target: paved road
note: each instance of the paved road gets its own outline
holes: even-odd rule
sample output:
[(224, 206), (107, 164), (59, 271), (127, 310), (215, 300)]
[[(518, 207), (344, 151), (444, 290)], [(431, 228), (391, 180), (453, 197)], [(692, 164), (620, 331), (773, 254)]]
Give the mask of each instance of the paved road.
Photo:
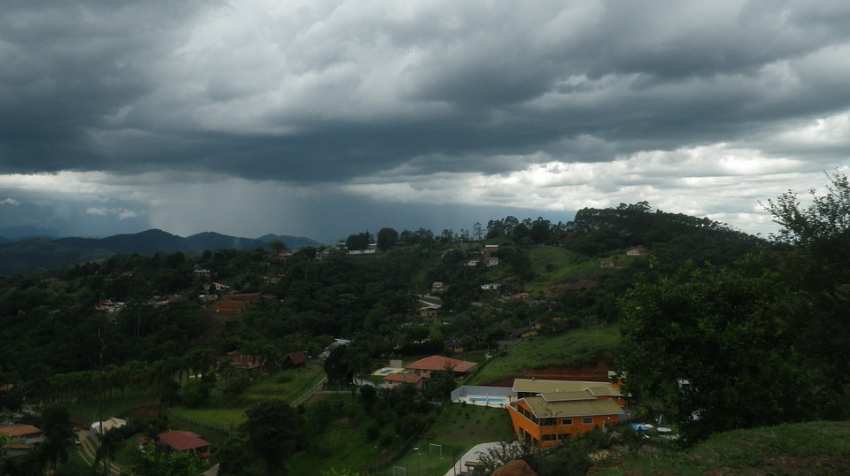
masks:
[(323, 377), (319, 381), (306, 392), (291, 402), (291, 406), (296, 407), (304, 403), (312, 397), (313, 395), (321, 390), (327, 381), (327, 377)]
[(466, 463), (470, 462), (477, 461), (480, 456), (487, 453), (489, 449), (498, 447), (504, 443), (500, 442), (488, 442), (486, 443), (482, 443), (475, 446), (465, 453), (445, 475), (446, 476), (454, 476), (463, 474), (462, 472), (466, 470)]
[[(94, 435), (89, 431), (81, 430), (77, 432), (77, 436), (80, 442), (79, 451), (82, 458), (88, 465), (93, 466), (96, 458), (96, 453), (98, 444)], [(118, 476), (122, 474), (122, 469), (113, 463), (110, 463), (110, 474), (113, 476)], [(123, 474), (129, 474), (126, 470)], [(101, 462), (97, 464), (100, 466)]]

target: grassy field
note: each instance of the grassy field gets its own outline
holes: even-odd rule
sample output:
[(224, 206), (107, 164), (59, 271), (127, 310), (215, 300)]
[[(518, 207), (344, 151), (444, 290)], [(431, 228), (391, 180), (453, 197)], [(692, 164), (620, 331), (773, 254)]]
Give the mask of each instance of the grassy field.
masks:
[[(390, 466), (404, 467), (408, 475), (441, 476), (469, 449), (479, 443), (498, 441), (510, 441), (514, 439), (509, 417), (505, 410), (465, 405), (452, 404), (445, 407), (429, 430), (425, 433), (420, 441), (400, 459)], [(442, 445), (442, 456), (440, 456), (440, 449), (432, 444)]]
[(157, 400), (155, 395), (139, 390), (128, 390), (126, 394), (116, 394), (114, 397), (105, 399), (101, 402), (97, 399), (82, 401), (68, 405), (68, 410), (73, 420), (81, 422), (88, 425), (98, 420), (100, 414), (105, 419), (114, 416), (123, 416), (131, 410), (140, 406), (156, 404)]
[(549, 366), (568, 366), (585, 364), (601, 353), (611, 351), (618, 345), (620, 339), (619, 328), (613, 327), (578, 329), (559, 336), (539, 336), (520, 341), (507, 351), (507, 355), (496, 357), (471, 379), (468, 384), (475, 385), (487, 383), (508, 376), (515, 375), (527, 368), (539, 368)]
[(343, 402), (350, 410), (350, 416), (339, 418), (327, 425), (326, 430), (311, 435), (308, 449), (293, 456), (288, 463), (289, 474), (314, 474), (319, 475), (326, 471), (348, 469), (360, 470), (375, 465), (382, 453), (376, 442), (369, 441), (366, 436), (366, 430), (372, 420), (362, 412), (362, 408), (358, 400), (349, 394), (334, 394), (332, 395), (320, 395), (310, 400), (305, 406), (313, 405), (320, 400)]
[(528, 290), (534, 292), (543, 290), (550, 286), (563, 282), (570, 278), (585, 277), (600, 271), (598, 260), (586, 257), (560, 247), (548, 246), (537, 246), (529, 249), (529, 256), (532, 268), (537, 278), (527, 285)]
[(660, 451), (652, 453), (627, 456), (623, 461), (594, 467), (590, 474), (597, 475), (646, 475), (665, 474), (688, 475), (735, 475), (739, 474), (758, 475), (774, 474), (795, 475), (850, 474), (850, 422), (810, 422), (798, 424), (790, 424), (746, 430), (739, 430), (717, 434), (692, 448), (684, 451)]
[(240, 398), (249, 403), (272, 399), (281, 399), (289, 401), (296, 399), (318, 383), (324, 375), (324, 369), (319, 364), (312, 364), (300, 368), (288, 369), (265, 378), (248, 387)]

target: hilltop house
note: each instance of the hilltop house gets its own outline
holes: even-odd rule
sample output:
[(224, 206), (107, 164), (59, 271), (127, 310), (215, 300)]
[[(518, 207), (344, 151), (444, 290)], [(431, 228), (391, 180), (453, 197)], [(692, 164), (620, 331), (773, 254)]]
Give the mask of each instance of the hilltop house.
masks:
[(12, 440), (3, 446), (2, 450), (9, 456), (16, 456), (28, 453), (38, 444), (44, 441), (42, 431), (37, 427), (30, 425), (0, 425), (0, 435)]
[(300, 367), (306, 365), (306, 354), (302, 350), (297, 352), (293, 352), (286, 355), (285, 361), (289, 366), (294, 367)]
[(228, 316), (237, 316), (243, 312), (248, 306), (261, 300), (264, 296), (260, 293), (243, 293), (241, 294), (229, 294), (221, 297), (216, 303), (214, 307), (216, 313)]
[(210, 443), (205, 440), (195, 433), (186, 431), (170, 431), (161, 433), (157, 437), (157, 445), (161, 448), (171, 451), (186, 453), (191, 453), (203, 459), (207, 459), (209, 456)]
[(650, 255), (649, 249), (642, 245), (632, 247), (627, 250), (625, 254), (628, 256), (632, 256), (641, 257)]
[(478, 365), (475, 363), (438, 355), (433, 355), (413, 362), (405, 366), (405, 369), (415, 374), (424, 376), (428, 379), (433, 373), (442, 372), (449, 372), (456, 376), (465, 375), (471, 372)]
[(511, 401), (507, 407), (514, 430), (518, 438), (541, 448), (556, 446), (562, 440), (599, 428), (617, 424), (625, 415), (623, 397), (619, 390), (619, 385), (605, 382), (523, 379), (515, 379), (512, 389)]
[(264, 364), (263, 359), (259, 356), (255, 355), (243, 354), (237, 351), (231, 351), (226, 354), (226, 357), (230, 362), (233, 367), (246, 370), (251, 370), (261, 368)]
[(109, 419), (101, 421), (97, 421), (91, 424), (90, 427), (91, 431), (97, 434), (103, 434), (113, 430), (122, 428), (127, 425), (127, 420), (122, 419), (114, 417), (109, 418)]

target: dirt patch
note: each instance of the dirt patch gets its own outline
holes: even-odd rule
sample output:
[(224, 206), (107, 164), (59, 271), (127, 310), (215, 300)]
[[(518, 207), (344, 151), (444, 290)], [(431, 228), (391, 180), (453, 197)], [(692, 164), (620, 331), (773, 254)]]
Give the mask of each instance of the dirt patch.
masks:
[(601, 382), (609, 382), (608, 375), (609, 368), (605, 363), (601, 363), (595, 367), (551, 367), (531, 369), (524, 369), (517, 375), (505, 377), (482, 384), (482, 386), (505, 387), (512, 387), (515, 378), (528, 378), (558, 380), (571, 380)]

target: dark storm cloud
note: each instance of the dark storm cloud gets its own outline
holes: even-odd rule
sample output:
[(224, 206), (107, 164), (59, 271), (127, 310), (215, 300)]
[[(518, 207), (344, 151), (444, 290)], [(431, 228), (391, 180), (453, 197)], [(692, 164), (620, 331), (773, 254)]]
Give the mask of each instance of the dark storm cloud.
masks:
[(606, 161), (641, 150), (670, 149), (711, 142), (747, 141), (760, 149), (769, 131), (782, 125), (850, 108), (849, 66), (850, 8), (846, 2), (743, 1), (687, 2), (465, 2), (388, 4), (368, 1), (253, 4), (249, 2), (22, 2), (5, 3), (0, 23), (0, 172), (29, 172), (69, 170), (102, 170), (120, 174), (153, 171), (194, 171), (295, 182), (339, 182), (398, 169), (407, 174), (462, 172), (505, 173), (543, 160)]

